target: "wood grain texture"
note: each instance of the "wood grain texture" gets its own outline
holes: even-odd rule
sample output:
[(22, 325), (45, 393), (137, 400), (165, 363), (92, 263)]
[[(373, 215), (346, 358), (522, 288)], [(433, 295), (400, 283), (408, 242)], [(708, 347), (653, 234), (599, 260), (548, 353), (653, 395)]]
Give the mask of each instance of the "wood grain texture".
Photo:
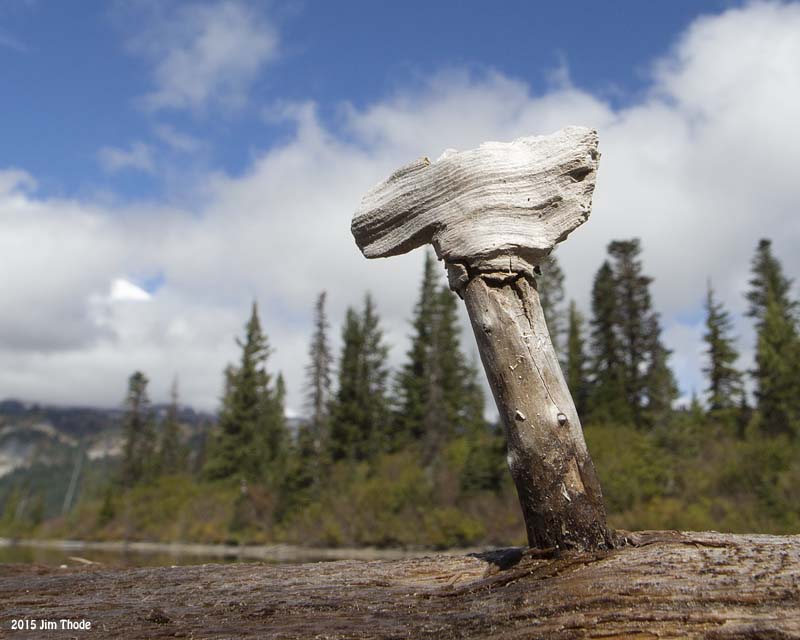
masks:
[(467, 556), (436, 556), (412, 560), (371, 562), (349, 561), (295, 565), (246, 564), (136, 569), (81, 566), (63, 569), (22, 565), (0, 565), (0, 638), (43, 638), (42, 632), (11, 632), (12, 618), (44, 619), (85, 618), (92, 621), (92, 631), (80, 633), (50, 633), (55, 638), (274, 638), (379, 639), (420, 638), (453, 639), (694, 638), (723, 639), (746, 638), (800, 639), (800, 537), (650, 532), (626, 536), (633, 545), (614, 550), (544, 559), (517, 549)]
[(401, 168), (365, 195), (350, 227), (358, 246), (367, 258), (397, 255), (431, 242), (439, 257), (449, 263), (462, 262), (480, 270), (506, 269), (509, 256), (518, 256), (534, 266), (572, 231), (588, 219), (599, 157), (597, 132), (583, 127), (570, 127), (548, 136), (520, 138), (510, 143), (488, 142), (476, 149), (460, 152), (447, 152), (435, 163), (423, 158)]
[(487, 376), (506, 433), (509, 467), (516, 486), (531, 548), (595, 549), (613, 546), (612, 539), (606, 525), (606, 515), (600, 487), (593, 464), (586, 447), (578, 415), (549, 336), (534, 279), (524, 275), (507, 276), (501, 280), (485, 275), (478, 275), (470, 279), (462, 291)]

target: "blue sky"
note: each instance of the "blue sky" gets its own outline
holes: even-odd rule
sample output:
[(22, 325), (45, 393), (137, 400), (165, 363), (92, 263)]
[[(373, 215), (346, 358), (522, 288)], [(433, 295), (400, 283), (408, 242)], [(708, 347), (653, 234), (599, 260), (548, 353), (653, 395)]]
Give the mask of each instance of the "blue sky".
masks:
[[(568, 277), (568, 295), (588, 312), (589, 288), (609, 239), (641, 236), (646, 271), (655, 277), (653, 294), (684, 395), (702, 389), (702, 301), (707, 277), (735, 315), (742, 310), (749, 260), (759, 236), (770, 236), (790, 275), (800, 275), (796, 203), (800, 197), (795, 168), (800, 162), (800, 4), (793, 2), (446, 2), (248, 2), (244, 0), (81, 2), (0, 0), (0, 134), (0, 274), (0, 347), (0, 395), (71, 404), (118, 404), (129, 372), (139, 367), (150, 374), (154, 398), (165, 399), (173, 376), (179, 375), (185, 401), (213, 409), (220, 393), (222, 368), (237, 357), (233, 336), (240, 332), (251, 300), (257, 297), (275, 350), (271, 364), (288, 378), (290, 409), (301, 411), (303, 368), (315, 295), (328, 289), (334, 340), (345, 309), (372, 289), (384, 319), (394, 365), (402, 361), (421, 265), (421, 254), (365, 263), (349, 238), (349, 220), (364, 192), (399, 165), (423, 154), (436, 157), (446, 148), (468, 148), (486, 140), (545, 134), (572, 123), (598, 128), (602, 157), (592, 219), (557, 251)], [(737, 321), (743, 367), (752, 355), (752, 334), (747, 321)]]
[(275, 50), (247, 83), (247, 104), (228, 109), (213, 100), (187, 108), (168, 107), (152, 110), (143, 107), (141, 99), (154, 89), (153, 59), (136, 47), (136, 40), (159, 20), (180, 19), (181, 8), (194, 6), (187, 3), (31, 2), (7, 0), (0, 5), (0, 59), (8, 92), (3, 107), (5, 127), (0, 164), (20, 167), (36, 176), (43, 193), (74, 195), (107, 189), (124, 198), (163, 197), (173, 173), (117, 171), (109, 174), (98, 160), (99, 148), (130, 149), (132, 139), (154, 147), (150, 154), (163, 154), (166, 161), (182, 162), (157, 131), (167, 126), (204, 143), (190, 161), (196, 170), (213, 168), (240, 175), (258, 153), (290, 135), (286, 122), (267, 122), (263, 111), (275, 103), (313, 100), (318, 105), (320, 118), (333, 129), (343, 102), (362, 107), (415, 84), (433, 72), (448, 68), (469, 69), (478, 74), (490, 68), (527, 82), (534, 92), (547, 87), (560, 66), (567, 65), (573, 84), (622, 106), (648, 88), (650, 62), (698, 15), (734, 3), (728, 2), (579, 2), (565, 10), (559, 3), (507, 2), (320, 2), (262, 3), (250, 7), (249, 15), (278, 32)]

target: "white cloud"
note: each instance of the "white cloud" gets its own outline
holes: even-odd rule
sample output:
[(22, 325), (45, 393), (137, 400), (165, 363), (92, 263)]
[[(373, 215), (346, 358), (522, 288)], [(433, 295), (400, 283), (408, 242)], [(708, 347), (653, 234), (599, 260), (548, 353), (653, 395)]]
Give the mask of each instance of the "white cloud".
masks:
[(147, 291), (127, 280), (123, 278), (115, 278), (112, 282), (109, 296), (111, 301), (122, 301), (126, 300), (133, 301), (149, 301), (153, 297)]
[[(524, 83), (493, 72), (475, 77), (454, 70), (435, 75), (427, 84), (361, 108), (343, 109), (343, 135), (326, 130), (310, 103), (285, 107), (281, 114), (298, 122), (293, 139), (258, 156), (244, 176), (207, 175), (197, 187), (201, 204), (181, 210), (155, 206), (119, 207), (35, 197), (28, 175), (0, 172), (0, 255), (11, 278), (0, 278), (0, 358), (9, 364), (0, 369), (1, 393), (39, 400), (117, 404), (128, 376), (137, 367), (149, 373), (155, 399), (166, 399), (172, 376), (178, 373), (185, 401), (207, 408), (216, 406), (224, 365), (238, 358), (233, 336), (240, 334), (253, 297), (259, 300), (263, 323), (275, 350), (270, 365), (287, 376), (290, 408), (299, 410), (313, 299), (322, 288), (328, 290), (335, 339), (346, 305), (360, 304), (365, 289), (375, 294), (396, 364), (402, 361), (422, 265), (421, 253), (368, 262), (361, 257), (349, 233), (350, 218), (364, 192), (399, 165), (421, 155), (436, 157), (446, 148), (467, 148), (486, 140), (549, 132), (568, 124), (593, 125), (600, 131), (602, 157), (592, 218), (559, 249), (570, 295), (586, 308), (592, 279), (612, 238), (642, 237), (646, 272), (654, 277), (653, 294), (685, 393), (700, 386), (700, 309), (707, 276), (734, 314), (741, 313), (750, 259), (759, 237), (769, 236), (789, 274), (800, 275), (800, 227), (795, 220), (800, 187), (795, 175), (800, 158), (800, 40), (800, 11), (797, 5), (756, 4), (697, 21), (655, 67), (650, 93), (621, 111), (571, 84), (562, 72), (559, 84), (538, 96)], [(146, 305), (108, 299), (108, 288), (114, 277), (143, 273), (164, 273), (165, 283)], [(743, 350), (753, 342), (746, 321), (737, 320)]]
[(149, 173), (155, 172), (155, 164), (152, 155), (152, 149), (146, 144), (139, 142), (133, 142), (129, 149), (122, 149), (110, 147), (103, 147), (98, 153), (98, 159), (105, 170), (113, 173), (125, 170), (137, 170)]
[[(154, 90), (144, 97), (144, 105), (148, 110), (173, 109), (201, 110), (213, 103), (228, 108), (240, 107), (245, 103), (248, 90), (263, 66), (277, 56), (279, 39), (277, 31), (263, 16), (241, 2), (221, 1), (211, 4), (196, 4), (180, 5), (173, 10), (168, 9), (148, 17), (149, 26), (131, 41), (131, 50), (147, 58), (153, 65)], [(155, 5), (163, 10), (165, 5)]]

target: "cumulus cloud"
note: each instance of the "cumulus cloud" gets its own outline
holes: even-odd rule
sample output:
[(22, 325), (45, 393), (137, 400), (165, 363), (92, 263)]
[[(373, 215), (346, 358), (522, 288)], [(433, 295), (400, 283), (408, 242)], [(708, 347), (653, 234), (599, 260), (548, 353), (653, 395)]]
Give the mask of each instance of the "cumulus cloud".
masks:
[[(592, 279), (612, 238), (642, 237), (646, 273), (655, 277), (653, 292), (684, 393), (705, 388), (701, 375), (702, 301), (707, 277), (711, 277), (720, 297), (736, 315), (742, 312), (750, 258), (759, 237), (770, 236), (789, 274), (800, 273), (800, 228), (795, 219), (800, 187), (795, 175), (800, 153), (800, 40), (800, 6), (756, 3), (696, 21), (665, 56), (653, 64), (651, 89), (638, 101), (620, 110), (572, 84), (562, 70), (557, 84), (537, 95), (527, 84), (494, 71), (477, 75), (455, 70), (439, 72), (424, 83), (360, 108), (344, 106), (336, 133), (324, 126), (311, 103), (283, 106), (277, 113), (296, 122), (294, 137), (256, 157), (244, 175), (210, 174), (197, 187), (202, 205), (117, 207), (37, 197), (31, 178), (22, 173), (0, 173), (0, 255), (11, 278), (0, 279), (0, 356), (9, 364), (0, 369), (0, 394), (66, 402), (119, 403), (127, 376), (137, 368), (149, 373), (155, 399), (166, 399), (172, 375), (179, 374), (184, 400), (204, 408), (216, 407), (224, 366), (238, 357), (233, 337), (241, 333), (252, 299), (257, 299), (274, 352), (269, 365), (287, 375), (290, 409), (299, 410), (313, 302), (320, 289), (328, 290), (334, 339), (347, 305), (360, 305), (364, 291), (372, 290), (385, 323), (393, 364), (403, 361), (422, 264), (421, 252), (367, 263), (353, 244), (348, 225), (362, 194), (399, 165), (424, 154), (435, 158), (446, 148), (468, 148), (488, 139), (508, 140), (522, 135), (545, 134), (571, 123), (598, 127), (602, 156), (592, 217), (557, 252), (567, 273), (568, 292), (586, 310)], [(163, 273), (164, 285), (145, 303), (108, 295), (115, 278)], [(743, 350), (753, 343), (747, 324), (737, 326)], [(176, 92), (181, 106), (192, 106), (188, 93)]]
[(135, 142), (127, 149), (122, 149), (111, 147), (103, 147), (98, 153), (98, 159), (105, 170), (114, 173), (125, 170), (136, 170), (151, 173), (155, 171), (155, 164), (152, 155), (152, 150), (150, 146), (140, 142)]
[(241, 107), (245, 102), (248, 90), (260, 69), (278, 55), (278, 32), (263, 16), (241, 2), (223, 1), (210, 4), (188, 4), (166, 9), (164, 5), (156, 5), (157, 12), (147, 17), (148, 27), (130, 41), (132, 51), (143, 56), (153, 64), (154, 90), (144, 97), (143, 103), (147, 109), (154, 111), (165, 109), (184, 109), (201, 110), (213, 103), (229, 108)]

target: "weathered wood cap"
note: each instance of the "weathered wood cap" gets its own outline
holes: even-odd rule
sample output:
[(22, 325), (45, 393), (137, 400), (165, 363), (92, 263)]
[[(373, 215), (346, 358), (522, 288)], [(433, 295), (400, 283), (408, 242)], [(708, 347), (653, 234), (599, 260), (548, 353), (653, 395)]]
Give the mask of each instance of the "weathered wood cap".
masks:
[(583, 127), (569, 127), (547, 136), (523, 137), (509, 143), (487, 142), (476, 149), (459, 152), (448, 150), (435, 163), (424, 157), (399, 169), (365, 195), (352, 221), (351, 230), (358, 246), (368, 259), (402, 254), (428, 243), (433, 245), (439, 258), (450, 264), (463, 264), (471, 270), (486, 272), (516, 270), (522, 265), (536, 265), (589, 216), (599, 157), (597, 131)]

